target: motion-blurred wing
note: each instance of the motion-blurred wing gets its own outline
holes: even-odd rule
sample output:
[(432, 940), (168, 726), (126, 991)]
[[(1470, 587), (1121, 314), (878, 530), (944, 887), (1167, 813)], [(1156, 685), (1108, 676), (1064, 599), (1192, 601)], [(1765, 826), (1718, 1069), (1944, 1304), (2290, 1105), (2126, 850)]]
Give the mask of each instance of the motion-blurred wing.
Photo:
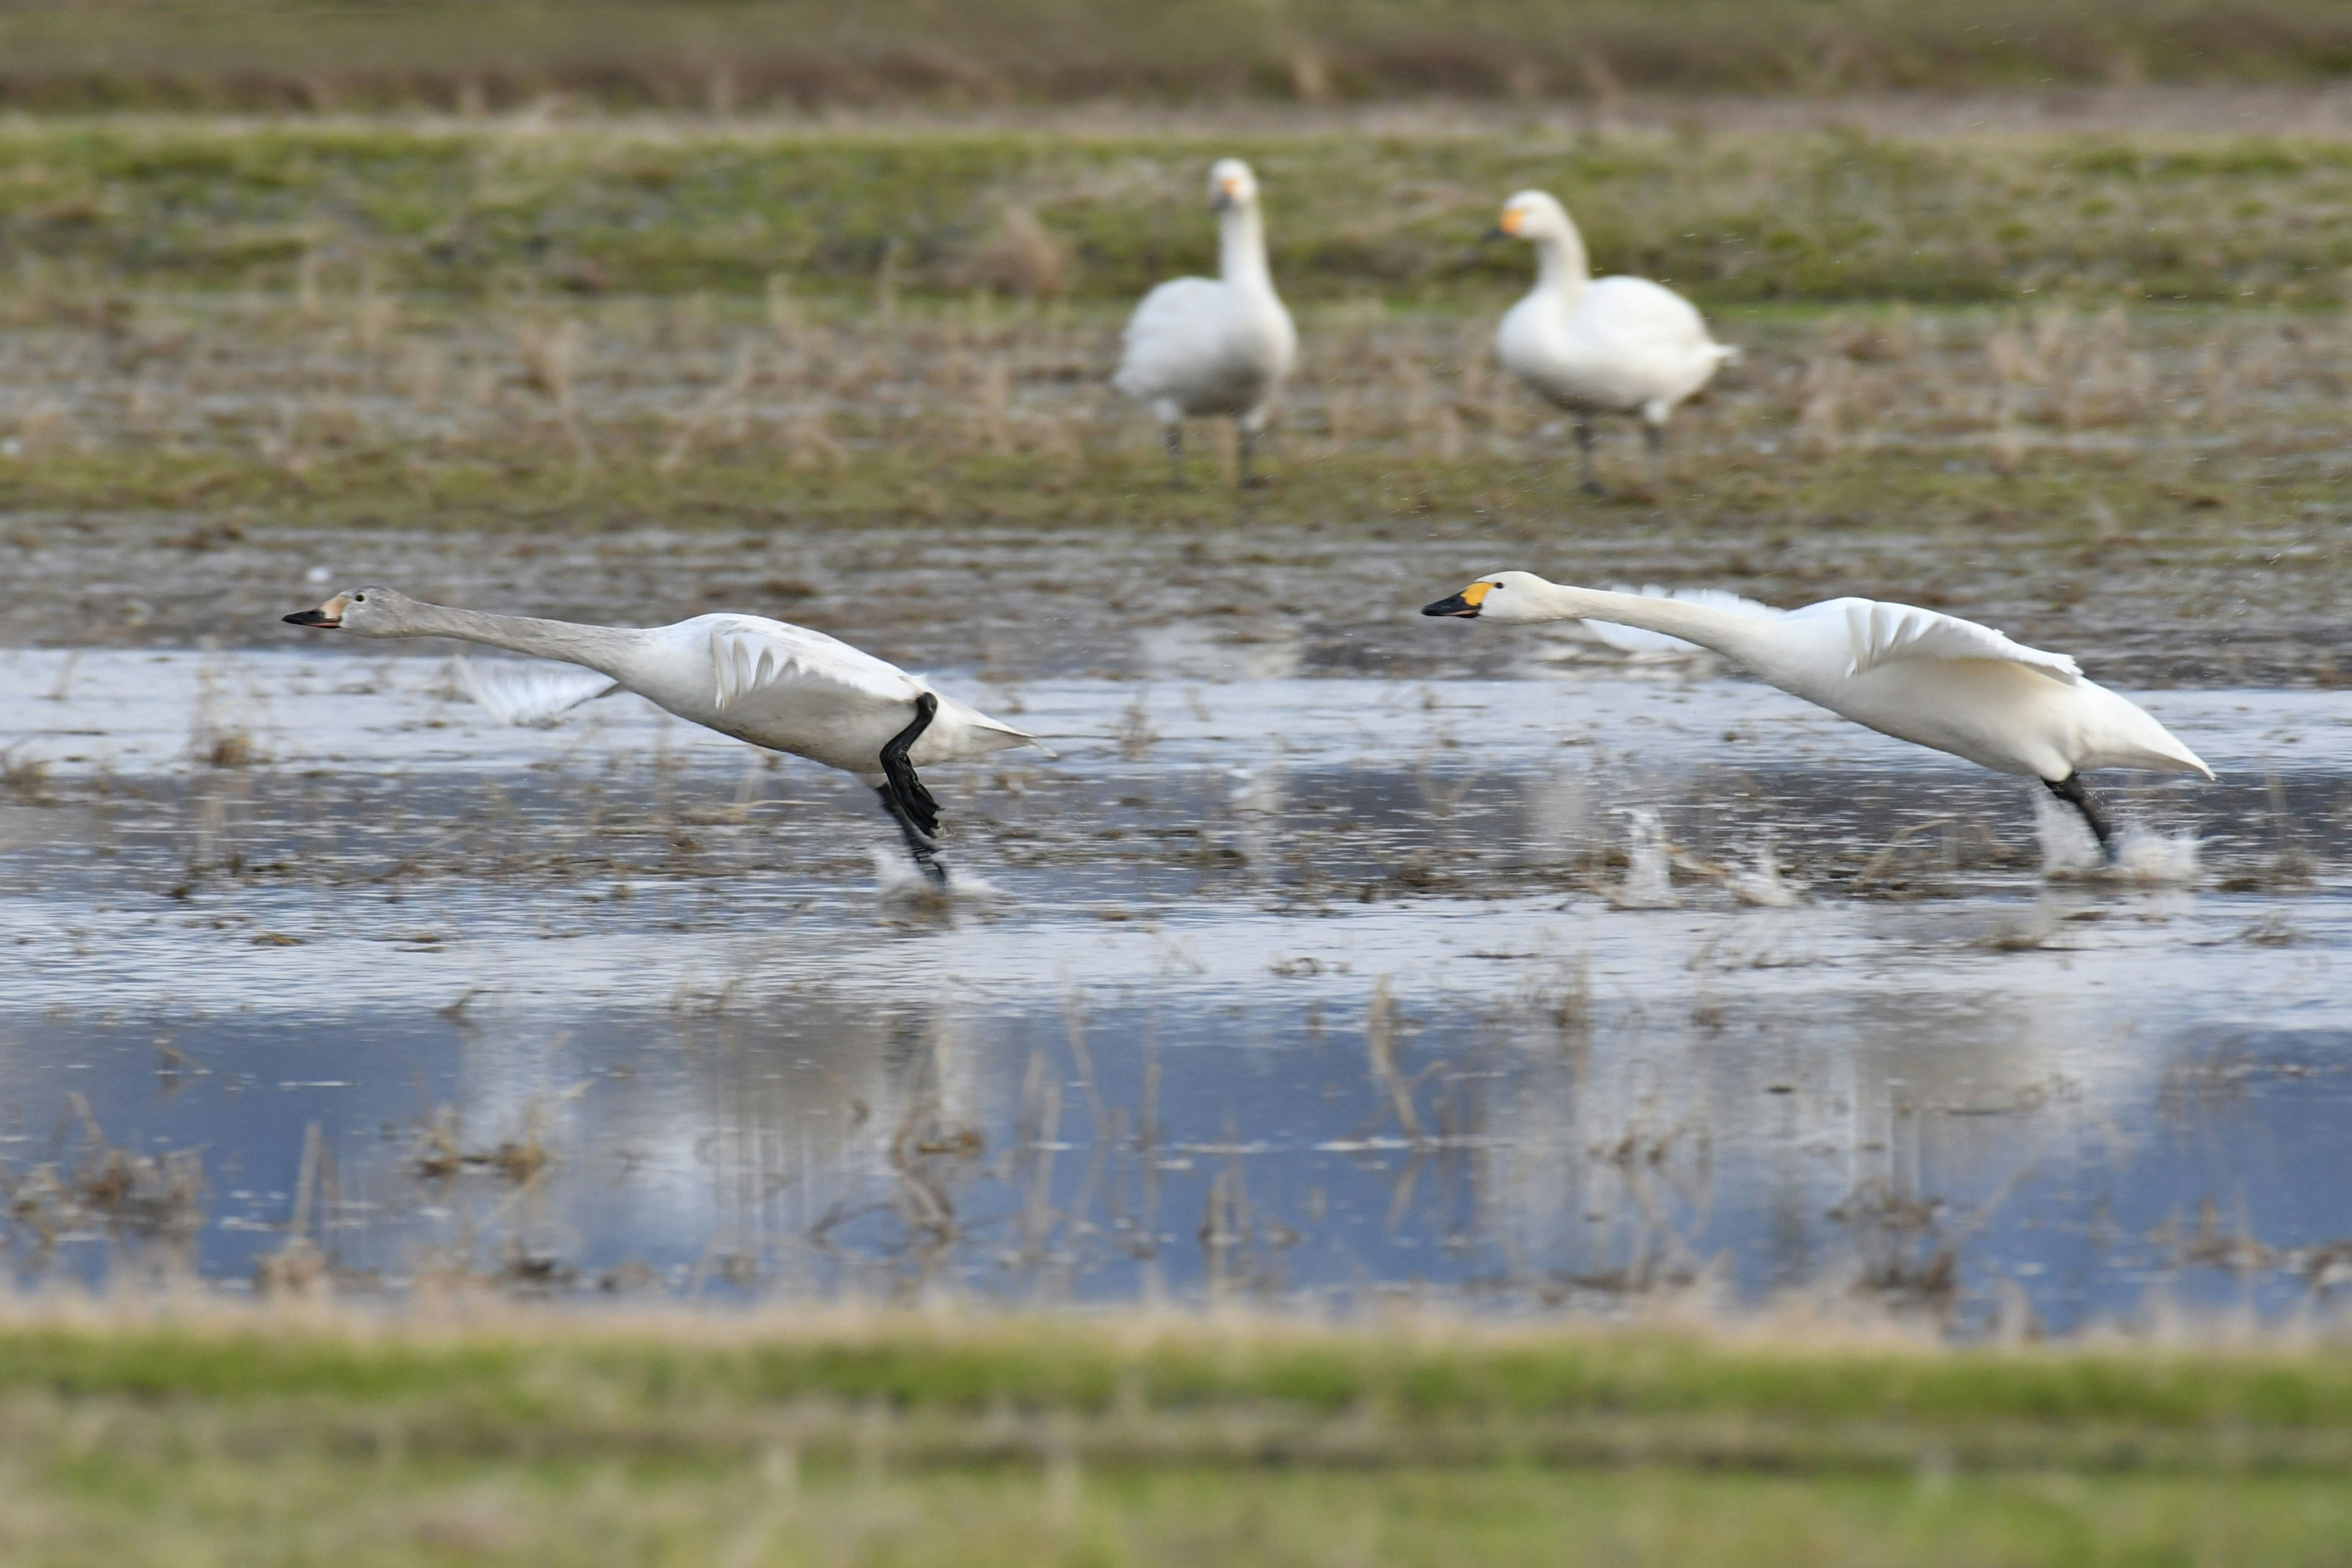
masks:
[[(1664, 633), (1595, 620), (1585, 621), (1586, 629), (1605, 645), (1629, 654), (1686, 657), (1709, 651), (1696, 644)], [(1647, 584), (1638, 590), (1621, 584), (1612, 591), (1685, 602), (1733, 614), (1760, 617), (1780, 617), (1788, 612), (1723, 590), (1706, 588), (1670, 588)]]
[(757, 616), (713, 616), (709, 637), (717, 704), (723, 711), (757, 694), (784, 689), (804, 691), (825, 690), (882, 701), (908, 701), (923, 689), (918, 681), (896, 667), (822, 633)]
[(579, 667), (546, 663), (500, 660), (480, 665), (459, 655), (454, 661), (459, 686), (475, 703), (503, 723), (523, 727), (550, 728), (568, 710), (617, 689), (619, 684), (611, 678)]
[(1856, 675), (1897, 659), (1991, 660), (2019, 664), (2062, 683), (2074, 684), (2082, 675), (2074, 658), (2026, 647), (1989, 627), (1916, 606), (1849, 598), (1825, 606), (1842, 611), (1852, 645), (1850, 674)]

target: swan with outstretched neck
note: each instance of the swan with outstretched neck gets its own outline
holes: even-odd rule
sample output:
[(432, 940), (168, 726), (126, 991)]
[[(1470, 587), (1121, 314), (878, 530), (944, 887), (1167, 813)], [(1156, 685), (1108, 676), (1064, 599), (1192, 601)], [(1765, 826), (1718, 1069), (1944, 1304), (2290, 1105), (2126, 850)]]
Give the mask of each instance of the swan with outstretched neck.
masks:
[(335, 595), (317, 608), (284, 616), (287, 624), (383, 638), (450, 637), (583, 668), (577, 678), (540, 682), (525, 701), (502, 700), (478, 672), (467, 671), (467, 688), (504, 718), (526, 722), (625, 689), (682, 719), (749, 743), (798, 756), (854, 774), (877, 791), (923, 876), (935, 887), (944, 886), (947, 874), (938, 857), (939, 811), (916, 769), (1041, 742), (951, 698), (941, 696), (911, 674), (823, 633), (751, 615), (713, 613), (662, 627), (627, 628), (483, 613), (415, 600), (393, 589), (372, 585)]
[(1181, 278), (1158, 285), (1140, 302), (1124, 332), (1122, 356), (1112, 384), (1150, 408), (1162, 425), (1173, 486), (1182, 485), (1182, 422), (1186, 417), (1232, 416), (1239, 433), (1239, 482), (1252, 485), (1255, 447), (1280, 387), (1295, 364), (1297, 342), (1295, 326), (1272, 281), (1256, 180), (1246, 163), (1226, 158), (1212, 169), (1211, 188), (1220, 228), (1220, 278)]
[(1525, 240), (1537, 251), (1538, 277), (1532, 289), (1501, 320), (1495, 341), (1499, 359), (1531, 390), (1573, 416), (1584, 492), (1601, 494), (1592, 462), (1592, 416), (1602, 412), (1637, 415), (1642, 423), (1654, 468), (1662, 450), (1665, 426), (1675, 407), (1701, 391), (1721, 365), (1738, 358), (1738, 350), (1713, 341), (1698, 311), (1687, 300), (1656, 282), (1624, 275), (1593, 279), (1581, 233), (1560, 203), (1546, 192), (1518, 192), (1505, 205), (1492, 235)]
[(2137, 704), (2084, 677), (2073, 658), (2028, 647), (1985, 626), (1916, 606), (1845, 597), (1787, 612), (1557, 584), (1521, 570), (1489, 574), (1423, 610), (1423, 615), (1516, 624), (1585, 619), (1638, 627), (1714, 649), (1772, 685), (1886, 735), (1958, 756), (2000, 773), (2041, 779), (2053, 795), (2074, 807), (2112, 858), (2113, 831), (2079, 775), (2109, 767), (2214, 775), (2196, 754)]

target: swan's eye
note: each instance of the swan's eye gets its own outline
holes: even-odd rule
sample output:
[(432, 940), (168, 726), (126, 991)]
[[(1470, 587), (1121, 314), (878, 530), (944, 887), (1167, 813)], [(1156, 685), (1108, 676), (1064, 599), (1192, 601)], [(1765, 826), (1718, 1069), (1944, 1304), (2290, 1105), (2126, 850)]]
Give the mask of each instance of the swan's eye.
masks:
[(362, 603), (366, 602), (366, 595), (363, 594), (354, 595), (352, 603)]
[(1507, 584), (1497, 582), (1490, 584), (1492, 591), (1502, 591)]

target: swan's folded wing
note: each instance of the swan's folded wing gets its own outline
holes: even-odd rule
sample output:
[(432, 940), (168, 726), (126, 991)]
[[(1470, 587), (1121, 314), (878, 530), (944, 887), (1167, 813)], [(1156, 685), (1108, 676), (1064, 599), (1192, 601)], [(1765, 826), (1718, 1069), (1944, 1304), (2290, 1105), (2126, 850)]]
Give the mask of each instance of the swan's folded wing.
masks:
[(1113, 384), (1131, 397), (1150, 398), (1178, 390), (1213, 374), (1226, 346), (1223, 326), (1231, 307), (1225, 285), (1205, 278), (1181, 278), (1160, 284), (1141, 301), (1124, 331), (1122, 358)]
[(1856, 675), (1896, 659), (1990, 660), (2020, 664), (2061, 683), (2071, 684), (2081, 679), (2080, 668), (2073, 658), (2027, 647), (1990, 627), (1916, 606), (1857, 599), (1840, 601), (1851, 643), (1849, 674)]
[[(1698, 645), (1664, 633), (1598, 620), (1584, 621), (1585, 629), (1604, 645), (1629, 654), (1685, 656), (1707, 652)], [(1709, 588), (1668, 588), (1656, 584), (1645, 584), (1638, 590), (1621, 584), (1612, 591), (1689, 603), (1729, 613), (1759, 617), (1780, 617), (1788, 612), (1726, 591)]]
[(761, 692), (787, 689), (803, 691), (825, 690), (882, 701), (907, 702), (923, 689), (918, 681), (896, 667), (822, 633), (757, 616), (712, 616), (709, 641), (716, 704), (723, 711)]
[(608, 676), (575, 666), (503, 660), (478, 664), (459, 655), (454, 661), (459, 688), (478, 706), (502, 723), (524, 727), (551, 727), (568, 710), (617, 689), (619, 684)]

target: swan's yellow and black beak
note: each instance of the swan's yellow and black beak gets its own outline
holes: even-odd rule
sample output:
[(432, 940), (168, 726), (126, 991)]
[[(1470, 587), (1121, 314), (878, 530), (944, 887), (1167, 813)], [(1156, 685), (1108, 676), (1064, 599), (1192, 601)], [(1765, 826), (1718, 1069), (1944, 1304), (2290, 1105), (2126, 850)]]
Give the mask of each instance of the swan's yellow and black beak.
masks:
[(1455, 595), (1424, 606), (1421, 614), (1426, 616), (1449, 616), (1475, 619), (1480, 612), (1479, 606), (1493, 586), (1490, 583), (1477, 581)]
[(1212, 209), (1220, 213), (1238, 205), (1240, 201), (1239, 181), (1231, 177), (1219, 182), (1212, 201)]
[(335, 629), (341, 627), (342, 612), (348, 601), (348, 596), (339, 595), (315, 609), (294, 612), (281, 617), (286, 624), (324, 629)]

